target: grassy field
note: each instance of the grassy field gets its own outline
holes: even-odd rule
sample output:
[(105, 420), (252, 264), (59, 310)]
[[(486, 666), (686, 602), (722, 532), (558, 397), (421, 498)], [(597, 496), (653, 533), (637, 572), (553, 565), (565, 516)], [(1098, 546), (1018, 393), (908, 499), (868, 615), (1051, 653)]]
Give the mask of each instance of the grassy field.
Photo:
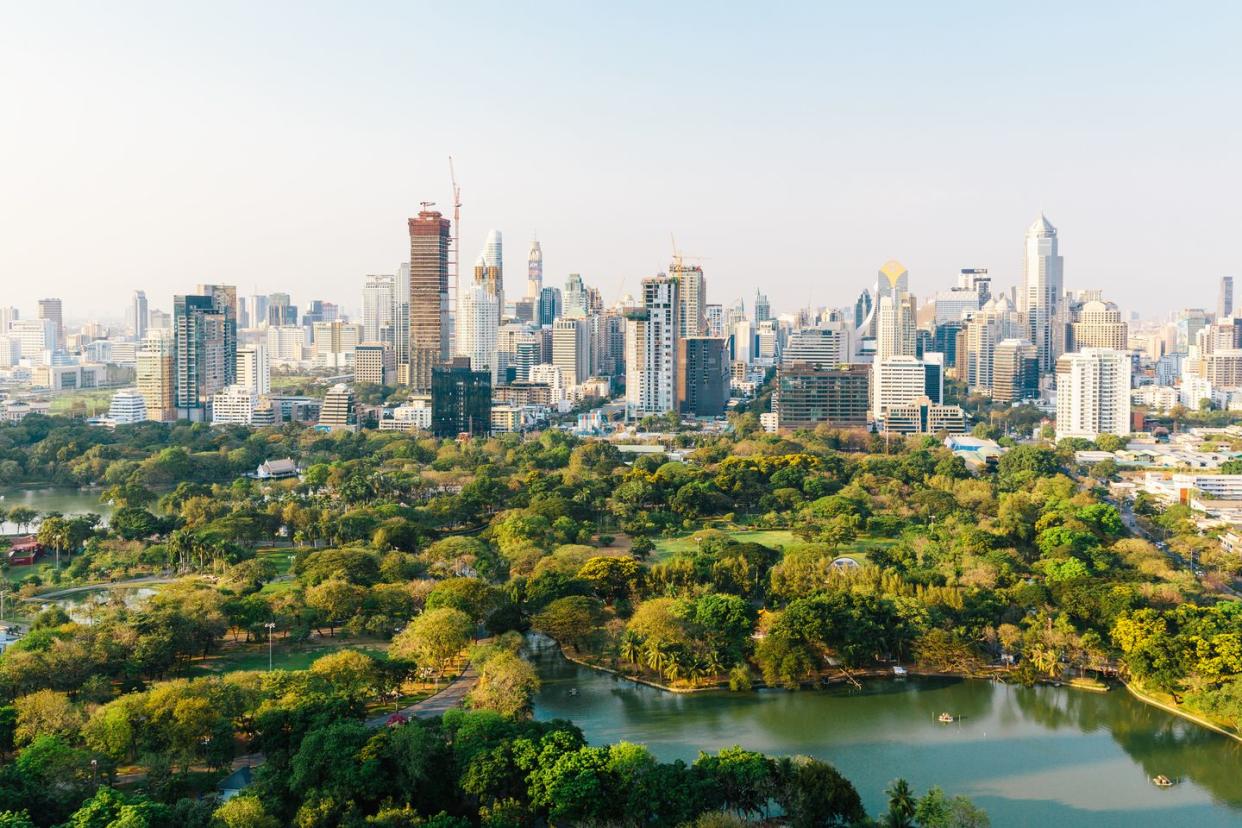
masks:
[[(787, 548), (803, 542), (789, 530), (725, 530), (736, 541), (757, 543), (774, 548)], [(677, 538), (663, 538), (656, 541), (652, 560), (659, 561), (680, 553), (692, 551), (697, 548), (696, 532)], [(864, 536), (840, 548), (840, 554), (853, 558), (863, 564), (867, 564), (867, 552), (871, 549), (886, 547), (896, 543), (896, 539)]]
[(110, 406), (111, 398), (116, 389), (94, 389), (81, 391), (56, 393), (50, 397), (50, 413), (54, 415), (71, 415), (92, 416), (106, 414)]

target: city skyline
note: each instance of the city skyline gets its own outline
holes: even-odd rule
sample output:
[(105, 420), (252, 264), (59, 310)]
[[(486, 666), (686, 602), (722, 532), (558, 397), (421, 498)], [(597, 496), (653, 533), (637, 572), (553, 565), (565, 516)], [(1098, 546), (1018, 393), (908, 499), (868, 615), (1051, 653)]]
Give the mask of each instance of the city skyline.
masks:
[[(694, 37), (701, 20), (687, 10), (662, 11), (658, 37), (647, 30), (649, 5), (607, 11), (608, 40), (581, 37), (587, 21), (574, 8), (494, 9), (496, 27), (478, 32), (467, 10), (376, 5), (360, 11), (222, 6), (210, 12), (134, 4), (115, 9), (78, 9), (70, 22), (42, 7), (15, 8), (0, 39), (0, 76), (22, 80), (4, 85), (0, 97), (23, 125), (0, 136), (5, 157), (24, 159), (7, 172), (6, 189), (23, 195), (0, 208), (0, 269), (15, 305), (30, 306), (53, 284), (75, 299), (70, 318), (118, 314), (114, 294), (145, 289), (154, 307), (168, 308), (177, 283), (211, 281), (269, 293), (291, 284), (318, 296), (368, 273), (391, 273), (404, 258), (400, 223), (425, 199), (452, 214), (447, 156), (454, 155), (463, 193), (461, 252), (479, 250), (490, 227), (510, 234), (507, 296), (523, 295), (521, 251), (534, 236), (543, 241), (547, 284), (579, 272), (611, 302), (669, 265), (670, 233), (705, 262), (717, 298), (748, 297), (761, 282), (776, 308), (847, 304), (880, 262), (896, 257), (929, 294), (966, 266), (988, 267), (1000, 289), (1021, 283), (1021, 230), (1042, 209), (1061, 230), (1066, 284), (1098, 287), (1124, 307), (1148, 315), (1166, 308), (1159, 295), (1172, 276), (1210, 302), (1219, 277), (1237, 274), (1230, 236), (1238, 211), (1217, 186), (1242, 171), (1233, 152), (1239, 117), (1216, 106), (1238, 71), (1224, 59), (1227, 7), (1211, 26), (1145, 11), (1044, 6), (1040, 30), (1056, 32), (1057, 60), (1045, 60), (1037, 35), (1015, 36), (1010, 12), (959, 5), (874, 12), (790, 7), (759, 17), (736, 12), (713, 16), (710, 39)], [(682, 37), (701, 43), (694, 65), (686, 66), (647, 42)], [(451, 41), (428, 32), (468, 32), (485, 59), (462, 61)], [(484, 112), (507, 125), (502, 138), (461, 128)], [(1030, 130), (1026, 114), (1043, 108), (1055, 126)], [(1153, 211), (1160, 214), (1162, 245), (1146, 243)], [(678, 119), (695, 126), (671, 142), (665, 124)], [(406, 88), (392, 79), (426, 75), (438, 82)], [(374, 41), (364, 60), (348, 44)], [(93, 251), (89, 275), (81, 266), (81, 247)], [(396, 48), (411, 29), (419, 49)], [(411, 114), (431, 108), (441, 113), (431, 121)]]

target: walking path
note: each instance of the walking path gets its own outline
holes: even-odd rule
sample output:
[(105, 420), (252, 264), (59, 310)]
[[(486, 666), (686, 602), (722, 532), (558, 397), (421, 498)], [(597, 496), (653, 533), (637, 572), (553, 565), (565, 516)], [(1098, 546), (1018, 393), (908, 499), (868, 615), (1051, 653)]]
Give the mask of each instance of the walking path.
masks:
[(42, 601), (54, 599), (82, 592), (105, 589), (113, 589), (172, 583), (180, 579), (171, 577), (159, 576), (144, 576), (128, 580), (113, 582), (102, 582), (74, 587), (38, 594), (31, 597), (21, 599), (28, 601)]
[(472, 664), (468, 664), (462, 673), (442, 690), (427, 698), (393, 713), (381, 714), (366, 721), (367, 726), (373, 728), (383, 726), (394, 714), (409, 718), (429, 718), (441, 715), (447, 711), (463, 704), (465, 697), (478, 682), (478, 676)]

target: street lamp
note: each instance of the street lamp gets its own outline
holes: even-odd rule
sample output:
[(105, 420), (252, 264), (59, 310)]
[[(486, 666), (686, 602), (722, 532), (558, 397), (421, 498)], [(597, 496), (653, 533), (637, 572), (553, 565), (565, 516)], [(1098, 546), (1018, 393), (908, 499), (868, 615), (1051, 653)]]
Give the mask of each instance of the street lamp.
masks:
[(269, 672), (272, 672), (272, 640), (273, 632), (276, 626), (275, 621), (269, 621), (264, 625), (268, 632), (269, 644)]

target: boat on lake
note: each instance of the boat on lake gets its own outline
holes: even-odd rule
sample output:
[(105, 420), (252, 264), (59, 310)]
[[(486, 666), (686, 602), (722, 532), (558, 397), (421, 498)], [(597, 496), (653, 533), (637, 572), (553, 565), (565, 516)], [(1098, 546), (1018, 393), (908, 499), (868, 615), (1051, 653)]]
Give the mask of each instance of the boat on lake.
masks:
[(937, 718), (938, 721), (942, 723), (950, 723), (955, 722), (956, 718), (953, 714), (946, 712), (942, 712)]
[(1162, 774), (1159, 774), (1151, 778), (1151, 782), (1158, 787), (1170, 787), (1176, 784), (1175, 780), (1171, 779), (1167, 776)]

